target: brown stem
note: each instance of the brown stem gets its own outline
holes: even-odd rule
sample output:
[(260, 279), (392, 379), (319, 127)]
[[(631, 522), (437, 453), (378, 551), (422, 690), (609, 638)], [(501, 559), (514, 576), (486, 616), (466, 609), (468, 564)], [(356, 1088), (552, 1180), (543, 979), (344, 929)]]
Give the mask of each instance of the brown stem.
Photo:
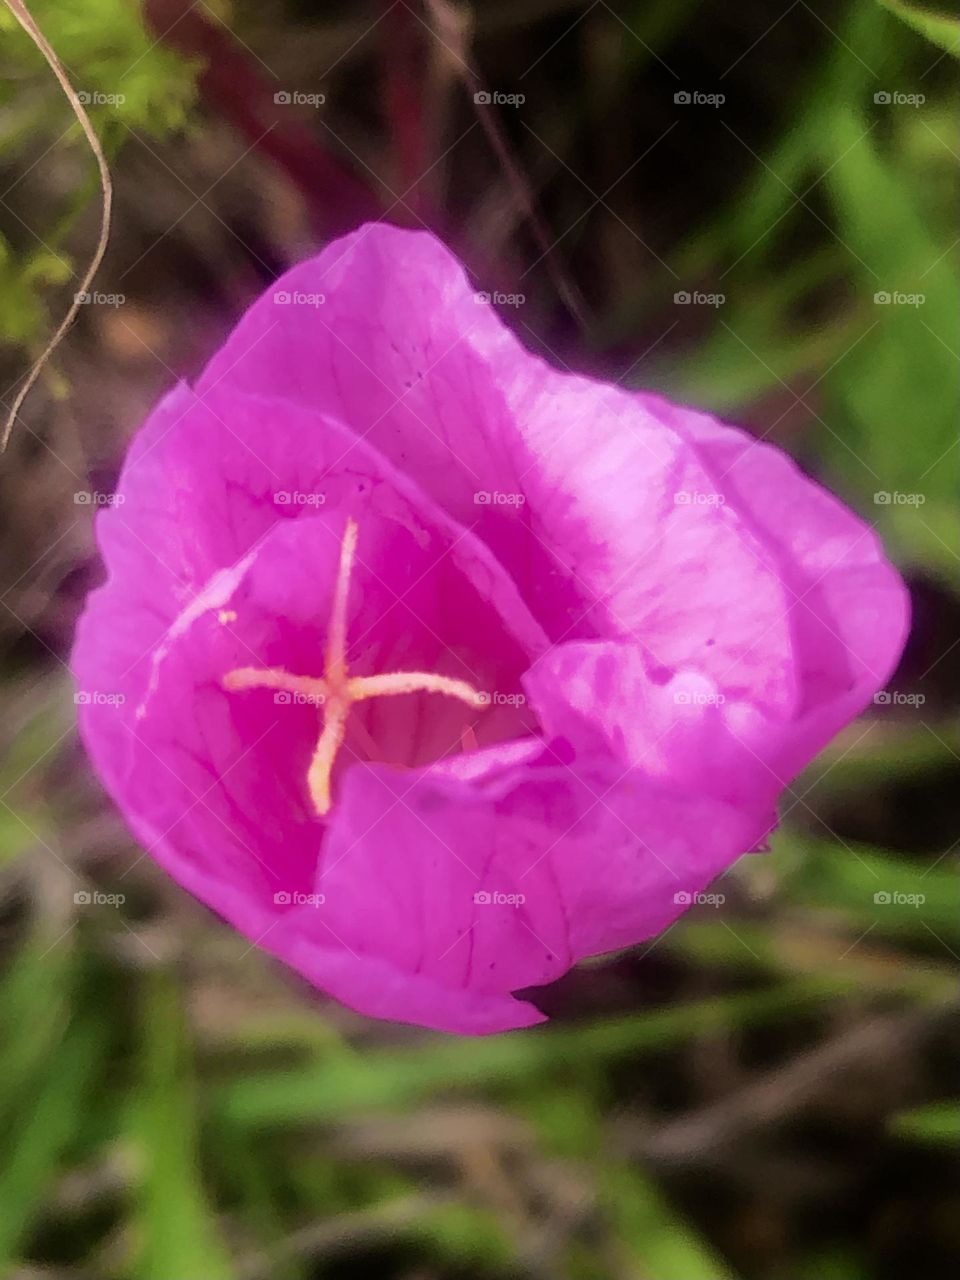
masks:
[(8, 8), (41, 54), (60, 85), (86, 137), (97, 163), (102, 195), (102, 206), (100, 230), (96, 248), (72, 303), (48, 344), (29, 372), (23, 385), (15, 398), (0, 436), (0, 453), (5, 450), (20, 409), (50, 357), (73, 322), (102, 261), (109, 238), (113, 190), (109, 170), (103, 150), (92, 124), (57, 55), (42, 33), (22, 0), (5, 0)]
[(233, 126), (257, 152), (270, 158), (302, 192), (319, 238), (326, 239), (343, 233), (382, 212), (379, 196), (339, 157), (319, 143), (307, 128), (290, 117), (290, 108), (274, 102), (275, 85), (264, 77), (241, 46), (221, 24), (209, 20), (191, 0), (144, 0), (143, 13), (148, 30), (159, 40), (189, 57), (202, 59), (204, 66), (197, 84), (203, 101)]

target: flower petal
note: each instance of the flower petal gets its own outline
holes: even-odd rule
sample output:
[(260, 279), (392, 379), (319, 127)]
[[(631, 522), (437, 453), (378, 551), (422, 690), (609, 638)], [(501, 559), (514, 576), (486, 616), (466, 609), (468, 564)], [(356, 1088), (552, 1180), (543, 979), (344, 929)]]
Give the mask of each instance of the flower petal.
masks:
[(899, 572), (891, 565), (873, 528), (803, 472), (787, 454), (705, 414), (679, 409), (655, 397), (643, 397), (653, 413), (689, 433), (716, 484), (778, 560), (787, 595), (799, 686), (798, 727), (792, 743), (786, 743), (776, 762), (778, 775), (788, 781), (848, 722), (863, 711), (896, 669), (910, 625), (910, 598)]
[[(422, 983), (447, 991), (441, 1029), (466, 1031), (477, 996), (506, 999), (511, 991), (549, 983), (582, 957), (637, 943), (667, 926), (702, 888), (746, 848), (750, 823), (734, 807), (660, 787), (635, 771), (626, 776), (598, 759), (571, 770), (548, 750), (505, 769), (501, 748), (473, 755), (492, 758), (488, 777), (475, 773), (467, 785), (434, 768), (402, 776), (376, 765), (352, 769), (325, 839), (315, 887), (324, 900), (315, 913), (317, 937), (330, 933), (359, 961), (384, 960), (400, 975), (392, 990), (393, 1018), (418, 1021)], [(337, 997), (362, 1012), (374, 1012), (367, 983), (362, 978), (353, 992), (338, 982)], [(330, 982), (318, 968), (313, 978), (327, 990)]]
[[(117, 492), (123, 500), (97, 522), (109, 580), (89, 597), (71, 660), (78, 685), (89, 697), (80, 710), (80, 730), (100, 776), (148, 851), (182, 883), (252, 936), (271, 918), (273, 893), (305, 889), (312, 880), (322, 829), (309, 807), (304, 780), (320, 722), (316, 706), (277, 706), (270, 692), (226, 693), (222, 677), (239, 666), (282, 666), (304, 676), (320, 674), (345, 517), (357, 519), (361, 538), (349, 620), (354, 674), (416, 668), (467, 680), (477, 688), (518, 690), (521, 673), (544, 646), (542, 634), (489, 550), (336, 423), (288, 406), (219, 389), (202, 400), (183, 390), (165, 401), (131, 451)], [(353, 713), (344, 759), (373, 739), (382, 758), (412, 765), (456, 747), (466, 707), (441, 695), (409, 694), (364, 704)], [(522, 705), (503, 703), (482, 711), (476, 732), (480, 743), (527, 732)], [(327, 500), (314, 508), (276, 502), (274, 477)]]
[(525, 350), (468, 281), (458, 261), (433, 236), (372, 223), (330, 245), (319, 256), (292, 269), (251, 307), (200, 379), (199, 393), (221, 384), (282, 396), (296, 403), (323, 407), (371, 442), (459, 520), (472, 523), (510, 573), (532, 611), (554, 640), (618, 636), (632, 639), (667, 670), (689, 664), (714, 677), (733, 693), (747, 691), (779, 714), (790, 713), (795, 694), (783, 588), (763, 542), (732, 512), (709, 503), (709, 477), (686, 437), (648, 412), (641, 398), (591, 379), (557, 371)]
[(565, 644), (551, 649), (526, 675), (523, 682), (544, 732), (569, 743), (574, 754), (609, 754), (624, 769), (636, 768), (669, 786), (688, 789), (691, 795), (706, 795), (755, 814), (755, 831), (750, 848), (773, 827), (776, 800), (784, 784), (764, 761), (778, 751), (783, 738), (795, 732), (791, 722), (768, 718), (749, 703), (728, 701), (712, 682), (696, 672), (683, 671), (665, 681), (654, 678), (636, 646), (594, 641)]

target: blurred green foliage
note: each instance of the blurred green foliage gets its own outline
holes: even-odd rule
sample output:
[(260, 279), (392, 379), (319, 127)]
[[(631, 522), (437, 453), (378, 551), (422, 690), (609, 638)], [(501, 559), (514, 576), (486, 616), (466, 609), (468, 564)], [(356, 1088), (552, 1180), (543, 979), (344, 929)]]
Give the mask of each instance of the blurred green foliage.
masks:
[[(55, 51), (106, 140), (120, 136), (120, 125), (139, 129), (157, 137), (186, 126), (194, 99), (195, 69), (145, 30), (138, 5), (126, 0), (33, 0), (29, 7), (35, 21)], [(4, 148), (20, 143), (35, 147), (39, 135), (58, 121), (62, 126), (70, 121), (66, 102), (59, 96), (42, 56), (5, 7), (0, 13), (5, 78), (0, 85), (0, 100), (7, 125)]]
[[(884, 490), (924, 495), (922, 519), (893, 503), (875, 507), (876, 524), (903, 564), (928, 567), (957, 583), (959, 562), (953, 551), (960, 541), (956, 444), (960, 397), (956, 368), (960, 343), (960, 278), (954, 246), (954, 212), (960, 192), (951, 140), (957, 100), (941, 100), (879, 120), (873, 95), (911, 85), (918, 93), (932, 64), (929, 45), (906, 36), (897, 19), (873, 1), (852, 5), (825, 64), (817, 69), (782, 139), (758, 164), (747, 190), (678, 254), (677, 276), (687, 280), (716, 263), (738, 266), (737, 284), (697, 357), (695, 369), (670, 363), (654, 377), (667, 389), (729, 415), (759, 396), (780, 390), (800, 398), (813, 415), (805, 455), (854, 501)], [(808, 215), (822, 184), (835, 217), (818, 246), (797, 260), (790, 247), (796, 221)], [(960, 24), (905, 5), (887, 2), (888, 9), (957, 54)], [(876, 296), (898, 293), (923, 296), (921, 307), (877, 304)], [(821, 306), (812, 304), (827, 287), (835, 312), (826, 320)]]
[(901, 1113), (892, 1118), (891, 1125), (894, 1132), (904, 1137), (923, 1142), (945, 1146), (953, 1151), (960, 1140), (960, 1102), (942, 1102)]
[[(29, 11), (56, 52), (93, 123), (107, 157), (114, 157), (133, 129), (161, 138), (188, 126), (195, 97), (196, 68), (146, 33), (137, 4), (129, 0), (33, 0)], [(0, 109), (4, 123), (0, 141), (0, 170), (17, 171), (15, 182), (35, 163), (61, 148), (89, 149), (70, 107), (40, 53), (5, 6), (0, 6)], [(49, 210), (49, 225), (39, 227), (15, 214), (16, 247), (0, 233), (0, 340), (32, 348), (43, 345), (49, 323), (45, 296), (50, 288), (64, 285), (74, 277), (72, 257), (65, 245), (77, 217), (97, 195), (96, 177), (91, 156), (89, 180), (68, 198), (60, 211)]]
[(906, 3), (901, 0), (880, 0), (884, 7), (907, 23), (927, 39), (955, 56), (960, 58), (960, 18), (936, 12), (916, 4)]

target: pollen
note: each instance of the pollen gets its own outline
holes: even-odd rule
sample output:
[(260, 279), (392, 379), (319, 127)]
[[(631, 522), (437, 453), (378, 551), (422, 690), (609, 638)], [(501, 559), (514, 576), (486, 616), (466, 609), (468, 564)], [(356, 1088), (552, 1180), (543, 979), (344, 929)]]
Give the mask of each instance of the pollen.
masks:
[[(307, 786), (316, 814), (324, 817), (332, 807), (331, 783), (333, 767), (344, 740), (352, 704), (370, 699), (422, 692), (445, 695), (456, 699), (479, 711), (489, 704), (488, 695), (465, 681), (433, 673), (416, 671), (390, 672), (369, 676), (350, 677), (347, 659), (347, 613), (351, 577), (356, 554), (358, 525), (348, 517), (343, 536), (327, 634), (323, 676), (317, 677), (296, 675), (283, 668), (244, 667), (232, 670), (222, 677), (222, 687), (231, 692), (265, 688), (283, 692), (320, 708), (321, 727), (307, 773)], [(465, 733), (474, 744), (476, 737), (471, 726)]]

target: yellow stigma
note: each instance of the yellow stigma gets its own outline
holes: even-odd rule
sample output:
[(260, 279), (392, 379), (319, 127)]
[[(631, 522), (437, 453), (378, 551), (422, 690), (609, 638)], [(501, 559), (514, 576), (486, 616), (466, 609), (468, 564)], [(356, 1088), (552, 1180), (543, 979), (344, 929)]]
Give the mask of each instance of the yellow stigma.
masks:
[(327, 635), (324, 672), (322, 677), (299, 676), (280, 668), (239, 668), (226, 673), (221, 682), (228, 691), (266, 688), (297, 695), (317, 704), (322, 715), (322, 726), (307, 773), (307, 784), (314, 807), (319, 815), (326, 815), (331, 807), (331, 776), (336, 757), (343, 742), (352, 704), (377, 697), (423, 692), (445, 694), (479, 710), (487, 705), (488, 697), (464, 681), (426, 672), (392, 672), (371, 676), (349, 677), (346, 650), (347, 616), (350, 581), (356, 550), (358, 526), (352, 518), (348, 518), (343, 537)]

